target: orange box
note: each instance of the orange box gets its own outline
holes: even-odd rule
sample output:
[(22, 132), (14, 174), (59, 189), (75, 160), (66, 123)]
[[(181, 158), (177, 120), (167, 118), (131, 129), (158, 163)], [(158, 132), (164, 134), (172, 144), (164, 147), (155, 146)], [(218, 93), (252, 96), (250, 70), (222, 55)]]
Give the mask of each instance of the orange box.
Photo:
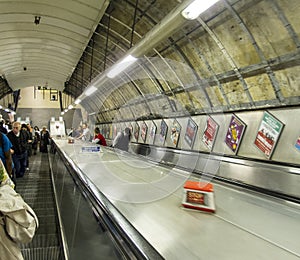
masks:
[(185, 185), (184, 186), (184, 192), (182, 204), (185, 208), (189, 208), (199, 210), (210, 212), (215, 212), (215, 208), (214, 195), (213, 185), (210, 183), (195, 181), (186, 181)]

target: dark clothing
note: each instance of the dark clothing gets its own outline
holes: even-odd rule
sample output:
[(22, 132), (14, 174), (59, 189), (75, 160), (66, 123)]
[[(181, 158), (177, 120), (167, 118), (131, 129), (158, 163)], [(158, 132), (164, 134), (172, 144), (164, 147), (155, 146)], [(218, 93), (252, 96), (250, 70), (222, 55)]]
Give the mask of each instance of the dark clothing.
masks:
[(116, 137), (114, 141), (113, 147), (116, 148), (120, 149), (121, 150), (128, 151), (129, 149), (130, 136), (126, 135), (122, 132), (120, 133), (116, 136)]
[(26, 151), (22, 154), (14, 154), (12, 155), (14, 166), (16, 173), (16, 177), (23, 177), (25, 173), (27, 164), (27, 159), (28, 161), (27, 155), (27, 151)]
[(20, 130), (19, 135), (18, 137), (13, 131), (10, 131), (7, 135), (7, 136), (12, 144), (11, 148), (14, 152), (12, 156), (16, 174), (17, 177), (22, 177), (24, 174), (26, 169), (27, 157), (27, 149), (29, 137), (26, 130)]
[(7, 135), (12, 144), (12, 150), (14, 150), (14, 154), (20, 155), (21, 154), (25, 153), (27, 150), (27, 148), (29, 137), (27, 133), (27, 131), (21, 130), (20, 129), (19, 136), (16, 136), (13, 131), (10, 131)]
[(50, 135), (48, 131), (47, 130), (45, 131), (42, 130), (40, 134), (40, 152), (45, 153), (49, 152), (48, 151), (46, 146), (50, 144), (49, 138), (50, 140)]
[(6, 134), (8, 133), (7, 129), (2, 125), (0, 125), (0, 132)]
[(34, 131), (32, 146), (33, 151), (34, 149), (34, 154), (36, 154), (37, 149), (38, 145), (39, 141), (40, 143), (40, 133), (38, 131)]

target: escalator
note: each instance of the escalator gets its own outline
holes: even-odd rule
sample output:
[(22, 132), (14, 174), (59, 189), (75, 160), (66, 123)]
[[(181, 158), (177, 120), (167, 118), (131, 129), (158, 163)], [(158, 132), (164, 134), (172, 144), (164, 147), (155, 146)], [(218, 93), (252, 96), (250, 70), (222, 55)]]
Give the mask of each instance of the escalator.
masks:
[(34, 210), (39, 220), (39, 228), (31, 243), (25, 245), (21, 245), (22, 252), (24, 259), (44, 259), (59, 260), (64, 259), (62, 249), (60, 245), (60, 241), (57, 222), (57, 217), (50, 175), (49, 168), (48, 154), (44, 153), (38, 153), (37, 155), (33, 155), (30, 159), (30, 170), (26, 171), (24, 177), (17, 179), (16, 191), (21, 194), (23, 198)]
[(162, 259), (157, 253), (117, 210), (97, 191), (91, 191), (92, 185), (87, 186), (80, 179), (81, 173), (76, 171), (75, 166), (69, 163), (64, 155), (52, 148), (50, 153), (39, 153), (30, 157), (29, 171), (26, 171), (24, 177), (17, 179), (17, 183), (16, 190), (33, 209), (38, 217), (40, 225), (31, 243), (20, 246), (25, 260), (61, 260), (65, 259), (78, 260), (87, 259), (91, 260), (96, 259), (110, 260), (125, 259)]
[[(23, 198), (34, 210), (39, 220), (39, 228), (31, 243), (19, 246), (21, 247), (22, 254), (25, 260), (43, 260), (82, 259), (86, 258), (91, 259), (108, 259), (106, 260), (123, 259), (115, 250), (104, 229), (98, 223), (91, 210), (79, 191), (74, 184), (71, 177), (67, 176), (63, 179), (64, 185), (64, 191), (61, 195), (60, 203), (64, 209), (62, 213), (64, 225), (64, 232), (70, 246), (67, 258), (64, 253), (55, 201), (54, 193), (51, 181), (51, 176), (48, 155), (47, 153), (39, 153), (30, 158), (30, 170), (26, 172), (23, 178), (18, 178), (16, 190)], [(78, 211), (74, 212), (75, 207)], [(81, 212), (85, 214), (77, 214)]]

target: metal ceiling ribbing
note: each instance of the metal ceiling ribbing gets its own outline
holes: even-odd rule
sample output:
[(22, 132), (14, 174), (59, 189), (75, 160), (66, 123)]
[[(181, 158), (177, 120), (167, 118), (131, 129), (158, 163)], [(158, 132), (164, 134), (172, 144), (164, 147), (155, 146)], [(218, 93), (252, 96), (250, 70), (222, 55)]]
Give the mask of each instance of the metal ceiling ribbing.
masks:
[[(31, 86), (46, 86), (54, 89), (63, 90), (65, 81), (70, 77), (95, 29), (99, 22), (107, 6), (109, 1), (103, 0), (66, 0), (62, 1), (56, 0), (20, 0), (22, 1), (10, 0), (6, 1), (0, 0), (0, 73), (3, 78), (6, 79), (11, 89), (15, 90)], [(39, 23), (35, 20), (40, 19)]]
[[(193, 21), (177, 24), (177, 28), (172, 28), (181, 19), (180, 14), (171, 23), (161, 15), (166, 12), (166, 6), (160, 5), (163, 1), (152, 1), (146, 13), (146, 2), (139, 0), (126, 1), (115, 0), (116, 5), (108, 9), (107, 13), (101, 21), (101, 30), (97, 31), (101, 38), (95, 38), (93, 46), (101, 46), (101, 50), (96, 58), (98, 67), (91, 70), (100, 74), (117, 60), (130, 53), (139, 58), (139, 66), (150, 75), (148, 79), (138, 80), (134, 77), (141, 68), (136, 67), (119, 75), (120, 79), (115, 79), (107, 81), (104, 76), (101, 83), (96, 79), (96, 83), (101, 86), (98, 93), (83, 102), (88, 111), (98, 113), (98, 122), (112, 121), (126, 107), (133, 109), (143, 103), (145, 113), (149, 115), (156, 110), (146, 112), (150, 104), (163, 112), (166, 117), (183, 115), (185, 111), (165, 111), (161, 103), (174, 100), (192, 114), (223, 111), (229, 111), (291, 105), (298, 105), (300, 100), (299, 75), (300, 68), (299, 39), (300, 26), (297, 18), (300, 11), (299, 3), (288, 1), (272, 0), (222, 0)], [(126, 11), (139, 14), (141, 18), (137, 19), (132, 15), (124, 19), (125, 8), (121, 9), (119, 3), (129, 2), (131, 8)], [(192, 73), (185, 74), (181, 72), (185, 64), (189, 67)], [(135, 116), (129, 117), (123, 112), (122, 119), (135, 120)], [(192, 84), (187, 81), (191, 78), (197, 78)], [(152, 29), (150, 24), (160, 24)], [(71, 83), (66, 89), (74, 89)], [(75, 97), (81, 92), (73, 91)], [(154, 62), (147, 57), (157, 58)], [(179, 66), (171, 64), (178, 61)], [(130, 102), (138, 99), (140, 103)], [(136, 92), (136, 97), (133, 89), (141, 90)], [(171, 2), (176, 6), (181, 4)], [(158, 97), (153, 102), (153, 96)], [(169, 28), (174, 31), (169, 32)], [(129, 49), (132, 43), (133, 47)]]

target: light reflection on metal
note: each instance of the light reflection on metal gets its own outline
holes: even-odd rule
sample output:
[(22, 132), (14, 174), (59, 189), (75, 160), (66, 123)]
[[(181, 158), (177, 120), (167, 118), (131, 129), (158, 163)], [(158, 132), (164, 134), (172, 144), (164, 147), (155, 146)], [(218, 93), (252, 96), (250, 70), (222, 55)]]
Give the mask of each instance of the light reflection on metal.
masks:
[(137, 58), (136, 58), (131, 55), (129, 55), (124, 58), (124, 59), (117, 63), (111, 68), (107, 74), (107, 77), (112, 78), (113, 78), (118, 75), (122, 72), (127, 68), (131, 66), (131, 65), (137, 61)]
[(186, 8), (181, 12), (182, 16), (188, 20), (192, 20), (196, 19), (199, 15), (208, 9), (217, 2), (220, 0), (204, 0), (206, 1), (200, 0), (196, 0), (193, 2)]

